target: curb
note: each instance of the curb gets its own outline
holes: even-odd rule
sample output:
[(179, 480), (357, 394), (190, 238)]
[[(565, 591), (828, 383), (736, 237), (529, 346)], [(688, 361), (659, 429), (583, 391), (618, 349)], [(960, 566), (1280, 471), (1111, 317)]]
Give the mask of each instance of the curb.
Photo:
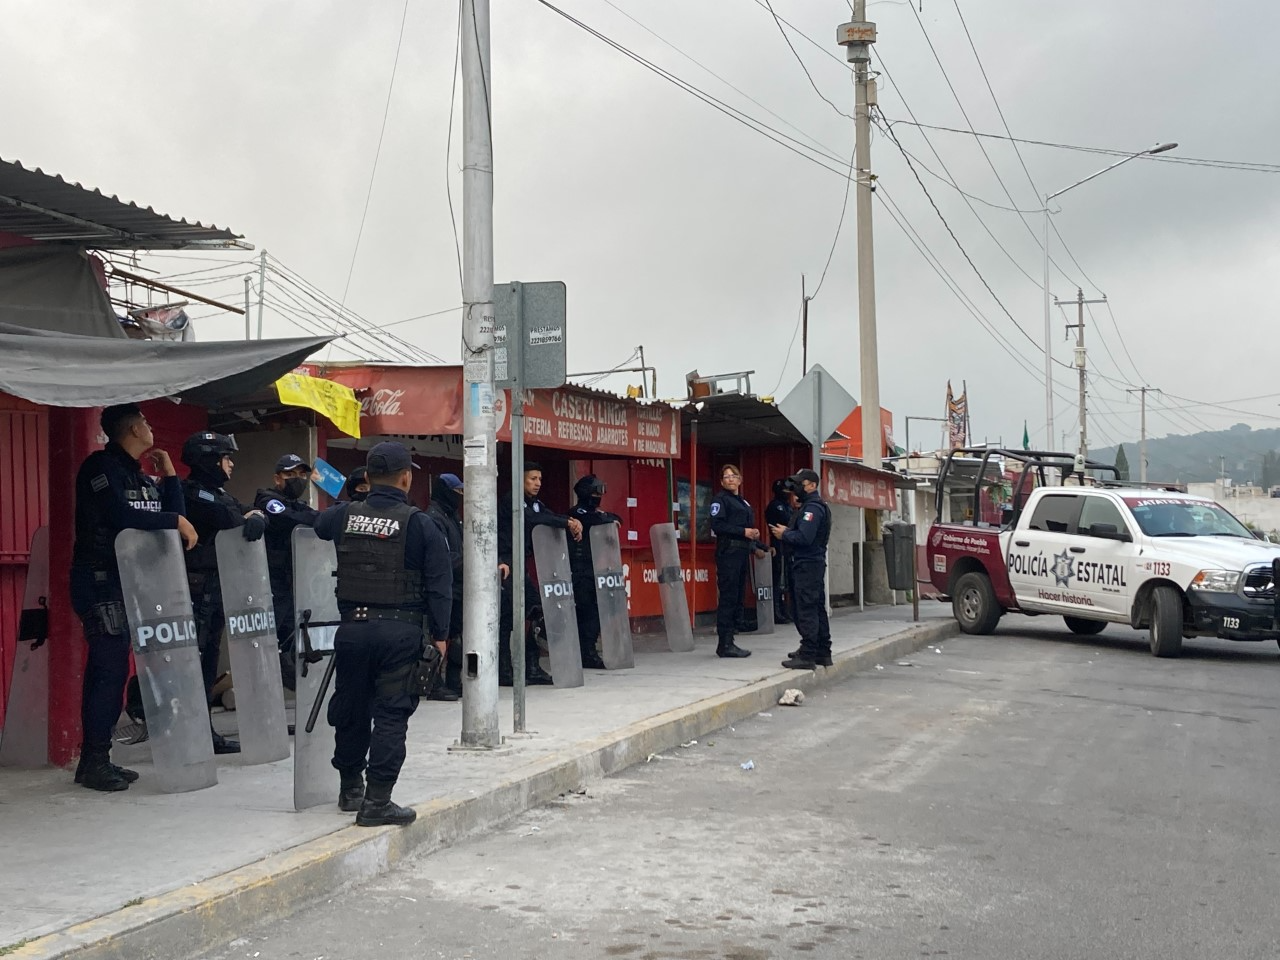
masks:
[(385, 873), (409, 855), (427, 854), (489, 828), (570, 791), (645, 761), (648, 757), (771, 708), (787, 688), (807, 689), (846, 678), (886, 660), (893, 660), (959, 632), (954, 620), (916, 625), (839, 656), (832, 667), (811, 672), (783, 671), (747, 686), (654, 716), (519, 767), (499, 786), (480, 795), (451, 795), (417, 805), (418, 819), (408, 827), (345, 828), (213, 878), (160, 895), (10, 949), (6, 956), (19, 960), (118, 960), (163, 960), (190, 955), (228, 941), (263, 921), (280, 918), (343, 887)]

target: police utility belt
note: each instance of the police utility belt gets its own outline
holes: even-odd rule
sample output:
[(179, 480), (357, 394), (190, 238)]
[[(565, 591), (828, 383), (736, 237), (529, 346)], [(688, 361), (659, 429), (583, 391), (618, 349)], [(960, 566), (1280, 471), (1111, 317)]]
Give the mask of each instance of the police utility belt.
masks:
[(347, 623), (354, 622), (359, 623), (391, 620), (400, 622), (409, 623), (421, 627), (425, 616), (424, 612), (393, 608), (384, 608), (364, 606), (359, 606), (341, 614), (342, 621)]

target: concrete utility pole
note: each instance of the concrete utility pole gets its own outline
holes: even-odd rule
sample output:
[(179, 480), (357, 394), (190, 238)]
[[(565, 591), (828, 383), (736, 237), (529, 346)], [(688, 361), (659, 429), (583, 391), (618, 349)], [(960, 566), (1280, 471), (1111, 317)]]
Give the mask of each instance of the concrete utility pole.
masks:
[(1147, 483), (1147, 445), (1146, 410), (1146, 394), (1150, 391), (1160, 393), (1159, 388), (1152, 388), (1148, 386), (1137, 388), (1132, 388), (1125, 391), (1130, 394), (1136, 392), (1140, 394), (1141, 423), (1140, 430), (1140, 483)]
[[(496, 420), (494, 411), (493, 194), (490, 58), (490, 0), (463, 0), (461, 68), (463, 94), (463, 300), (462, 356), (464, 369), (463, 434), (464, 460), (464, 603), (463, 626), (464, 643), (462, 725), (459, 745), (464, 748), (491, 749), (501, 745), (497, 666), (500, 612), (497, 576)], [(523, 550), (523, 542), (515, 542), (512, 549)], [(518, 487), (522, 478), (512, 477), (512, 484)], [(524, 612), (516, 610), (517, 623)]]
[(1055, 305), (1060, 307), (1070, 303), (1076, 304), (1078, 308), (1078, 323), (1065, 325), (1067, 330), (1076, 329), (1078, 334), (1075, 355), (1075, 364), (1078, 368), (1079, 440), (1078, 454), (1087, 458), (1088, 452), (1087, 425), (1087, 355), (1084, 339), (1085, 326), (1084, 311), (1086, 304), (1105, 303), (1105, 297), (1097, 300), (1085, 300), (1082, 291), (1079, 287), (1074, 301), (1054, 300)]
[(837, 27), (837, 43), (846, 48), (846, 60), (854, 65), (855, 81), (855, 157), (858, 272), (860, 387), (862, 416), (863, 462), (878, 469), (882, 466), (883, 446), (879, 393), (872, 218), (872, 196), (874, 181), (871, 170), (869, 109), (875, 102), (874, 81), (869, 80), (870, 49), (876, 38), (876, 24), (866, 21), (866, 0), (854, 0), (853, 21)]
[(265, 290), (265, 280), (267, 252), (264, 248), (260, 254), (259, 263), (257, 317), (257, 339), (261, 341), (263, 333), (263, 313)]
[(250, 316), (251, 296), (251, 277), (247, 274), (244, 278), (244, 306), (245, 328), (245, 341), (251, 340)]

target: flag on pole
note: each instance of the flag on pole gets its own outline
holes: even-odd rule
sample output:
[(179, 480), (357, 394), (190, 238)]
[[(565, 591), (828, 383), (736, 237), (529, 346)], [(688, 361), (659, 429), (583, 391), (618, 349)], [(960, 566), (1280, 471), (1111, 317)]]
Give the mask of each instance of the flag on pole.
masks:
[(1024, 451), (1028, 451), (1030, 448), (1030, 442), (1026, 419), (1024, 421), (1024, 432), (1022, 442)]
[(967, 393), (962, 393), (959, 398), (954, 397), (950, 381), (947, 383), (947, 411), (946, 418), (948, 426), (948, 437), (950, 449), (959, 449), (965, 447), (967, 440)]

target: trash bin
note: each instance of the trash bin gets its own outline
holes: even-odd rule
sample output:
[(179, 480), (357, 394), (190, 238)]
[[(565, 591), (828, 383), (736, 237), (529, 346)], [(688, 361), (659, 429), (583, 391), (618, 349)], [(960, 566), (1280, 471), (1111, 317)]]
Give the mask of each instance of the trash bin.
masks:
[(896, 591), (914, 591), (916, 576), (915, 563), (915, 524), (895, 521), (884, 524), (883, 539), (887, 572), (890, 589)]

